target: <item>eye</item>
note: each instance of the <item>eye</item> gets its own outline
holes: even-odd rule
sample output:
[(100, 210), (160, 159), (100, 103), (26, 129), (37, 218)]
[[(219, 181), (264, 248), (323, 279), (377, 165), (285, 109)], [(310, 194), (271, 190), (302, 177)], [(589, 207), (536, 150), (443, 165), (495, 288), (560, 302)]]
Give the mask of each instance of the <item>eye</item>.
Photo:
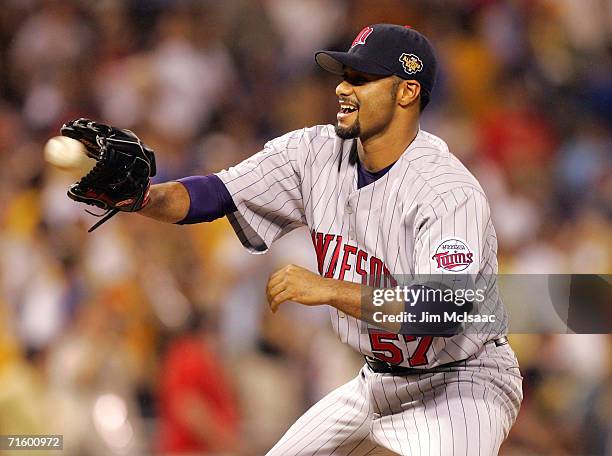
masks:
[(346, 75), (343, 79), (352, 85), (356, 86), (360, 86), (365, 84), (369, 82), (368, 80), (361, 76), (350, 76)]

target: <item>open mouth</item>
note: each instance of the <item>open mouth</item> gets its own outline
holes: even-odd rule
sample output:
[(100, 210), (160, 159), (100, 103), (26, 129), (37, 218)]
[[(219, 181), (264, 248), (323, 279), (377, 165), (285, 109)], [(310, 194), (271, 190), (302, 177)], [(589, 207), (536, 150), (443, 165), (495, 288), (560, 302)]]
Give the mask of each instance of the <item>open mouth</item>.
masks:
[(339, 122), (344, 120), (344, 119), (349, 117), (354, 113), (358, 112), (359, 109), (358, 106), (352, 103), (344, 101), (340, 101), (340, 109), (337, 115), (337, 119)]
[(344, 114), (349, 114), (358, 110), (358, 108), (354, 105), (345, 103), (341, 103), (340, 106), (340, 112)]

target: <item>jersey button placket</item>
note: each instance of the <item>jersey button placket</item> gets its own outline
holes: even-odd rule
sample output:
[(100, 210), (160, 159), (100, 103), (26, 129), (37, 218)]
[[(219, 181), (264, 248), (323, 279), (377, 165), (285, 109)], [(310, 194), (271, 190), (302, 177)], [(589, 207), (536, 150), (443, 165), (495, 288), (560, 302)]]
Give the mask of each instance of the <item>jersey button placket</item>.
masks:
[(354, 226), (354, 222), (353, 218), (354, 210), (352, 206), (350, 201), (347, 201), (347, 202), (345, 206), (345, 214), (348, 216), (349, 220), (349, 233), (348, 231), (349, 240), (353, 241), (357, 238), (356, 237)]

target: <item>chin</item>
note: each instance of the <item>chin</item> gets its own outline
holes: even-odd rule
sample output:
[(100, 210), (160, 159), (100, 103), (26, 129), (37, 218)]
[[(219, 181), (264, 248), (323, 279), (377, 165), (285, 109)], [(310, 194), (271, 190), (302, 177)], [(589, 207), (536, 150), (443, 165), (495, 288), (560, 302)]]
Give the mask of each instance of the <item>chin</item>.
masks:
[(340, 126), (339, 124), (336, 124), (335, 129), (337, 136), (344, 140), (349, 139), (353, 139), (359, 137), (361, 133), (360, 125), (358, 121), (354, 122), (354, 123), (347, 127)]

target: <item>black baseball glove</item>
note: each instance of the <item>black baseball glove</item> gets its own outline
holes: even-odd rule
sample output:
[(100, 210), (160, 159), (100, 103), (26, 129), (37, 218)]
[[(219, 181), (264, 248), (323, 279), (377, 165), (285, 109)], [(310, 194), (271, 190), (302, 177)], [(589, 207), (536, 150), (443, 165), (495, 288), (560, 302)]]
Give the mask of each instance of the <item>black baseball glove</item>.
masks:
[(150, 180), (156, 173), (156, 169), (154, 152), (149, 148), (132, 132), (82, 118), (65, 123), (61, 129), (61, 134), (79, 141), (85, 146), (87, 155), (98, 161), (89, 173), (77, 182), (69, 187), (67, 194), (71, 199), (106, 210), (104, 214), (98, 215), (103, 218), (88, 230), (91, 232), (120, 211), (133, 212), (140, 210), (148, 201)]

